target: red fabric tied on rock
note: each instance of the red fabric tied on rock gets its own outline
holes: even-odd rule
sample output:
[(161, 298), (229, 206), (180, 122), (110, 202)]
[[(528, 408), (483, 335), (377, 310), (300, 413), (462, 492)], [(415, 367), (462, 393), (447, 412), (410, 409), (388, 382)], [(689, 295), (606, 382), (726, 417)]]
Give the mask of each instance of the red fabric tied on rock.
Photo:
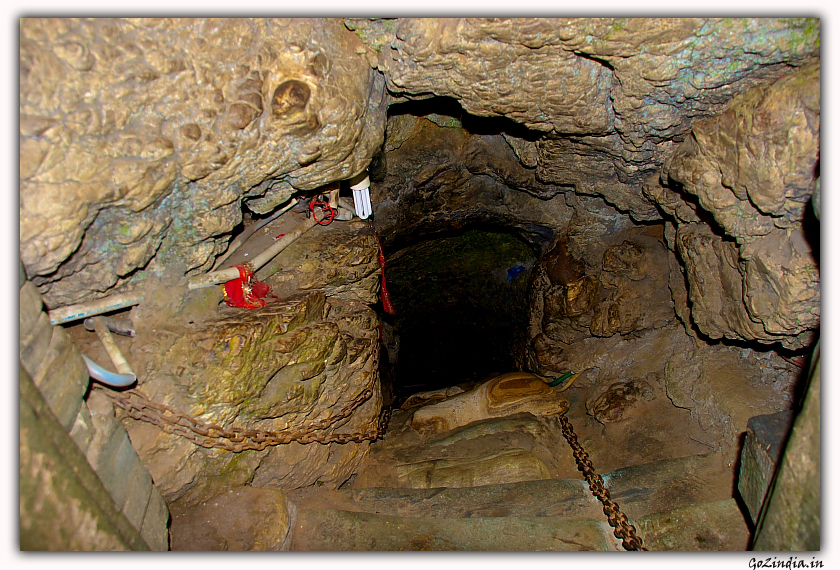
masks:
[(379, 254), (379, 262), (381, 269), (381, 302), (382, 300), (384, 310), (391, 315), (395, 315), (396, 311), (391, 301), (389, 293), (387, 289), (385, 276), (386, 262), (382, 245), (381, 237), (371, 223), (371, 225), (378, 244)]
[(267, 283), (257, 281), (253, 279), (253, 272), (245, 265), (237, 265), (240, 274), (240, 278), (229, 281), (223, 284), (224, 295), (224, 299), (227, 305), (233, 307), (251, 309), (260, 308), (264, 307), (266, 303), (264, 298), (268, 296), (278, 298), (274, 295), (269, 295), (270, 287)]

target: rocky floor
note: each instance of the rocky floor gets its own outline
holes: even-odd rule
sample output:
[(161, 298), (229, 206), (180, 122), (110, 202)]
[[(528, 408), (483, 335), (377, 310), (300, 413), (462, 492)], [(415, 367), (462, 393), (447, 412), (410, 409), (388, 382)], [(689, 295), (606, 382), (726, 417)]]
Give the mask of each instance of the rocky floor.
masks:
[[(589, 493), (555, 417), (539, 417), (527, 412), (481, 420), (438, 433), (419, 433), (410, 426), (416, 408), (395, 411), (386, 437), (372, 445), (369, 458), (358, 472), (339, 489), (311, 486), (287, 493), (292, 526), (285, 540), (275, 539), (276, 547), (305, 551), (348, 550), (623, 550), (608, 526), (600, 505)], [(692, 436), (696, 430), (688, 413), (674, 406), (657, 386), (649, 399), (629, 407), (625, 420), (602, 424), (586, 413), (585, 401), (593, 399), (593, 390), (574, 386), (566, 391), (571, 407), (567, 414), (598, 472), (602, 474), (612, 496), (635, 525), (650, 550), (741, 550), (746, 548), (750, 530), (733, 497), (734, 466), (732, 453), (714, 452)], [(203, 519), (210, 503), (172, 516), (173, 548), (225, 549), (234, 543)], [(246, 524), (256, 532), (265, 524), (260, 516), (249, 516)], [(227, 496), (222, 499), (233, 509), (243, 510)], [(184, 540), (198, 533), (203, 537), (192, 542)]]

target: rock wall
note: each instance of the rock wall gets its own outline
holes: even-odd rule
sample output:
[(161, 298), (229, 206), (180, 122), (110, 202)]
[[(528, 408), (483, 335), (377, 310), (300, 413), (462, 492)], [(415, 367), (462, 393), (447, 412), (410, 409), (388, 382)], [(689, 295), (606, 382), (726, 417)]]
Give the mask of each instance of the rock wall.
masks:
[(306, 190), (353, 176), (365, 168), (383, 140), (385, 112), (384, 78), (369, 67), (362, 42), (337, 20), (309, 19), (21, 19), (20, 26), (20, 249), (22, 261), (51, 309), (136, 285), (151, 271), (159, 275), (167, 266), (182, 265), (184, 271), (206, 271), (225, 248), (233, 228), (243, 220), (242, 201), (258, 212), (269, 211), (300, 189)]
[[(262, 309), (245, 312), (233, 309), (200, 313), (195, 302), (186, 312), (190, 319), (160, 319), (156, 310), (147, 306), (133, 316), (140, 343), (135, 343), (131, 358), (143, 379), (137, 388), (152, 401), (166, 405), (208, 423), (295, 434), (317, 425), (315, 435), (363, 433), (376, 427), (383, 404), (378, 372), (377, 320), (372, 310), (361, 303), (326, 297), (320, 290), (271, 303)], [(319, 482), (336, 487), (346, 480), (366, 454), (368, 442), (324, 445), (290, 443), (234, 453), (218, 448), (206, 449), (181, 436), (166, 433), (153, 424), (127, 419), (130, 437), (166, 500), (194, 504), (232, 487), (246, 485), (291, 489)]]
[[(691, 137), (681, 144), (663, 172), (663, 178), (680, 188), (684, 202), (693, 199), (714, 218), (708, 224), (698, 224), (689, 216), (678, 219), (677, 246), (687, 271), (693, 318), (699, 329), (713, 338), (725, 337), (770, 343), (778, 341), (793, 349), (811, 344), (820, 314), (818, 261), (813, 254), (814, 239), (806, 234), (819, 226), (806, 209), (819, 175), (820, 121), (820, 65), (806, 66), (768, 86), (756, 86), (734, 100), (722, 115), (694, 124)], [(716, 250), (718, 263), (701, 259)], [(715, 265), (732, 275), (716, 277)], [(722, 319), (718, 309), (722, 303), (728, 306)]]
[[(688, 281), (684, 314), (687, 326), (709, 337), (753, 341), (799, 349), (811, 343), (819, 320), (819, 277), (806, 222), (806, 206), (818, 174), (819, 140), (819, 22), (807, 19), (453, 19), (347, 20), (347, 24), (373, 49), (390, 91), (400, 100), (446, 97), (456, 100), (467, 114), (508, 120), (495, 125), (534, 181), (526, 191), (545, 197), (557, 192), (596, 195), (637, 221), (668, 220), (668, 246), (679, 253), (681, 271), (670, 282)], [(414, 194), (398, 183), (384, 182), (391, 189), (399, 187), (404, 206), (414, 203)], [(714, 235), (721, 244), (699, 246), (698, 235)], [(379, 212), (388, 217), (407, 217), (384, 205)], [(389, 123), (388, 135), (406, 136), (403, 128)], [(453, 144), (456, 155), (469, 143)], [(517, 186), (497, 176), (509, 189)]]
[(387, 123), (385, 143), (372, 190), (377, 225), (388, 249), (397, 249), (439, 233), (479, 225), (513, 231), (536, 246), (546, 244), (555, 229), (563, 225), (572, 213), (560, 195), (566, 189), (539, 181), (534, 168), (523, 165), (517, 151), (517, 143), (494, 125), (462, 114), (462, 110), (450, 101), (442, 99), (422, 105), (407, 104), (408, 108), (393, 112)]
[[(578, 19), (411, 18), (397, 19), (22, 19), (20, 23), (20, 248), (22, 260), (50, 308), (136, 287), (150, 275), (178, 265), (185, 274), (206, 271), (224, 250), (245, 206), (262, 215), (295, 194), (356, 175), (382, 150), (387, 112), (391, 109), (384, 155), (396, 164), (371, 192), (388, 246), (391, 235), (421, 233), (434, 226), (487, 220), (529, 233), (565, 225), (567, 215), (551, 197), (563, 192), (599, 196), (637, 221), (669, 220), (668, 245), (680, 254), (691, 312), (690, 323), (706, 336), (803, 347), (820, 320), (818, 274), (803, 223), (819, 150), (819, 21), (814, 19), (614, 18)], [(690, 223), (704, 223), (723, 241), (734, 240), (743, 290), (729, 289), (727, 319), (704, 308), (713, 305), (695, 275), (730, 262), (700, 257), (688, 238), (704, 231), (675, 228)], [(448, 98), (465, 116), (397, 113), (399, 101)], [(406, 142), (429, 150), (403, 153), (400, 146)], [(493, 118), (495, 123), (469, 124), (469, 117)]]
[(26, 277), (21, 265), (20, 311), (21, 421), (21, 548), (25, 550), (112, 550), (135, 549), (168, 550), (169, 544), (169, 511), (149, 472), (141, 461), (111, 403), (103, 394), (90, 390), (90, 377), (80, 352), (63, 327), (51, 325), (36, 288)]
[(733, 95), (756, 83), (770, 80), (819, 57), (819, 21), (797, 19), (513, 18), (408, 18), (396, 20), (350, 20), (346, 23), (376, 51), (378, 68), (386, 75), (388, 89), (400, 97), (423, 98), (431, 94), (456, 98), (467, 113), (487, 117), (505, 117), (537, 132), (537, 174), (543, 181), (574, 187), (578, 193), (596, 193), (640, 219), (659, 218), (655, 206), (639, 192), (644, 177), (660, 168), (689, 130), (694, 119), (719, 114)]

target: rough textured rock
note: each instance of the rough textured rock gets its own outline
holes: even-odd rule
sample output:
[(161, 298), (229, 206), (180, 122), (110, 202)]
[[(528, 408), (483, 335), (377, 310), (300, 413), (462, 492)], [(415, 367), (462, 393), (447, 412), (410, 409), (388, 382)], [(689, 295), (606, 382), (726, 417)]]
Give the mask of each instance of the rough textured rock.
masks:
[[(665, 326), (674, 320), (674, 310), (669, 291), (669, 253), (660, 239), (644, 234), (645, 228), (635, 229), (611, 235), (601, 235), (597, 244), (588, 249), (580, 234), (560, 238), (551, 250), (536, 266), (531, 285), (531, 307), (529, 340), (543, 334), (552, 340), (567, 344), (591, 335), (606, 337)], [(570, 251), (587, 251), (586, 258), (578, 260)], [(592, 249), (604, 251), (601, 259), (595, 260)]]
[(747, 423), (750, 417), (788, 409), (792, 403), (786, 401), (785, 394), (774, 389), (762, 375), (761, 362), (753, 359), (750, 353), (741, 354), (721, 346), (711, 346), (703, 344), (692, 350), (674, 354), (667, 362), (665, 369), (665, 380), (667, 395), (677, 407), (688, 409), (699, 422), (702, 429), (715, 441), (733, 445), (747, 428)]
[(612, 385), (603, 393), (593, 400), (587, 403), (587, 413), (602, 423), (620, 421), (628, 411), (639, 399), (652, 400), (654, 396), (652, 386), (643, 380), (631, 380), (631, 381), (616, 383)]
[(387, 248), (399, 248), (413, 241), (433, 236), (443, 231), (479, 225), (502, 227), (517, 233), (536, 245), (550, 239), (552, 230), (564, 224), (572, 213), (558, 194), (567, 189), (541, 182), (536, 178), (535, 170), (522, 164), (500, 127), (506, 126), (516, 132), (515, 125), (500, 125), (463, 115), (461, 109), (447, 102), (436, 100), (423, 105), (403, 104), (409, 108), (396, 113), (388, 119), (384, 152), (371, 192), (377, 224)]
[(336, 19), (165, 19), (22, 19), (20, 25), (21, 257), (31, 278), (38, 280), (46, 302), (50, 308), (92, 297), (143, 279), (146, 269), (160, 272), (174, 264), (184, 265), (184, 271), (207, 269), (228, 241), (230, 232), (242, 219), (242, 200), (260, 199), (254, 210), (262, 212), (286, 200), (292, 192), (351, 177), (367, 166), (383, 139), (385, 115), (384, 79), (369, 67), (363, 44)]
[(684, 263), (686, 277), (689, 284), (688, 295), (691, 302), (691, 319), (703, 333), (713, 338), (758, 339), (771, 342), (779, 338), (765, 332), (761, 324), (750, 319), (744, 304), (743, 278), (739, 270), (738, 248), (734, 242), (714, 234), (707, 224), (698, 223), (681, 225), (677, 234), (677, 249)]
[[(681, 231), (680, 250), (687, 268), (693, 319), (702, 332), (714, 338), (754, 339), (764, 343), (780, 342), (788, 348), (800, 348), (810, 343), (820, 315), (819, 277), (813, 241), (806, 233), (814, 231), (815, 222), (806, 216), (806, 206), (814, 190), (818, 169), (820, 138), (820, 65), (810, 65), (768, 86), (756, 86), (734, 100), (723, 114), (694, 124), (691, 137), (680, 146), (664, 171), (684, 192), (683, 196), (696, 196), (697, 203), (714, 217), (715, 229), (721, 228), (733, 243), (701, 246), (686, 235), (706, 234), (705, 242), (716, 241), (708, 227)], [(672, 195), (673, 209), (683, 209), (675, 216), (683, 223), (696, 221)], [(721, 293), (706, 280), (716, 281), (715, 272), (731, 284)], [(726, 304), (725, 318), (705, 309)], [(718, 263), (709, 258), (714, 248)]]
[(535, 415), (544, 416), (563, 414), (568, 410), (569, 404), (556, 388), (552, 388), (540, 377), (529, 373), (515, 372), (502, 375), (488, 381), (467, 392), (456, 395), (442, 402), (424, 406), (414, 413), (411, 424), (414, 429), (423, 432), (437, 433), (450, 430), (477, 421), (489, 418), (506, 416), (522, 411), (527, 411)]
[[(193, 325), (174, 326), (136, 319), (138, 336), (157, 339), (145, 343), (136, 353), (147, 352), (139, 390), (154, 401), (159, 401), (203, 420), (225, 426), (237, 425), (273, 431), (293, 430), (324, 421), (328, 427), (318, 433), (357, 433), (375, 426), (382, 404), (377, 365), (378, 351), (375, 316), (369, 308), (357, 303), (336, 299), (326, 300), (322, 292), (313, 292), (306, 295), (274, 302), (257, 311), (223, 310), (221, 315)], [(129, 434), (165, 498), (170, 502), (180, 498), (189, 505), (232, 486), (245, 485), (259, 478), (258, 486), (288, 489), (320, 481), (336, 486), (345, 480), (365, 454), (368, 444), (284, 445), (236, 453), (218, 449), (204, 449), (183, 438), (165, 433), (152, 425), (129, 420)], [(342, 419), (341, 412), (348, 407), (354, 411)], [(366, 389), (373, 390), (369, 399), (362, 396)], [(258, 475), (270, 465), (269, 476)]]
[[(404, 98), (436, 96), (456, 99), (466, 113), (484, 117), (504, 117), (531, 130), (517, 131), (510, 122), (497, 126), (523, 167), (534, 169), (535, 180), (547, 188), (599, 196), (637, 220), (656, 220), (665, 215), (681, 222), (717, 221), (739, 243), (745, 286), (744, 311), (766, 330), (760, 334), (743, 334), (721, 321), (716, 326), (731, 338), (779, 342), (792, 349), (808, 344), (818, 321), (818, 277), (809, 245), (798, 227), (810, 193), (819, 143), (819, 29), (816, 20), (650, 19), (408, 19), (395, 21), (353, 20), (347, 22), (376, 53), (390, 90)], [(424, 200), (446, 211), (451, 203), (436, 192)], [(405, 125), (388, 129), (401, 141), (407, 137)], [(384, 206), (381, 212), (388, 219), (406, 217)], [(765, 236), (753, 243), (743, 242), (742, 235)], [(416, 160), (414, 169), (435, 161)], [(442, 176), (432, 186), (451, 182)], [(518, 187), (497, 175), (510, 189)], [(400, 200), (413, 194), (401, 190)], [(389, 188), (406, 186), (385, 182)]]
[[(133, 286), (178, 264), (185, 273), (205, 271), (224, 249), (246, 203), (255, 212), (266, 214), (293, 194), (356, 175), (377, 155), (388, 163), (371, 191), (388, 247), (400, 247), (402, 236), (430, 236), (443, 229), (481, 223), (511, 228), (536, 245), (567, 224), (570, 211), (555, 197), (559, 192), (596, 195), (636, 220), (715, 223), (737, 242), (745, 312), (764, 332), (750, 332), (720, 321), (703, 329), (707, 314), (694, 319), (703, 334), (801, 347), (809, 343), (819, 320), (819, 279), (803, 217), (819, 149), (819, 21), (814, 19), (649, 18), (507, 19), (173, 19), (21, 20), (20, 176), (21, 256), (50, 308)], [(452, 112), (410, 111), (440, 101)], [(388, 112), (388, 139), (380, 155)]]
[(672, 144), (688, 132), (693, 118), (716, 114), (736, 92), (786, 71), (787, 65), (800, 66), (819, 57), (819, 25), (816, 20), (599, 18), (591, 19), (533, 18), (422, 18), (391, 21), (354, 19), (347, 22), (376, 53), (378, 68), (384, 72), (389, 90), (407, 98), (435, 95), (455, 98), (471, 115), (505, 117), (548, 136), (539, 142), (538, 174), (546, 181), (574, 187), (583, 193), (609, 193), (608, 200), (644, 219), (659, 217), (639, 190), (641, 180), (662, 165), (672, 151)]
[[(378, 302), (380, 291), (380, 272), (376, 240), (367, 223), (355, 219), (351, 221), (315, 227), (301, 236), (255, 274), (258, 279), (263, 280), (271, 286), (273, 293), (283, 298), (301, 291), (321, 291), (329, 297), (359, 302), (370, 305)], [(277, 222), (269, 224), (248, 242), (250, 251), (261, 251), (270, 247), (274, 242), (274, 237), (303, 222), (303, 216), (290, 211)], [(249, 256), (233, 254), (224, 264), (231, 266), (248, 261)]]
[(607, 250), (604, 255), (600, 281), (606, 293), (606, 297), (595, 309), (590, 330), (595, 336), (611, 336), (617, 332), (622, 334), (665, 326), (674, 319), (673, 307), (668, 295), (668, 279), (667, 250), (658, 239), (642, 235), (625, 241)]

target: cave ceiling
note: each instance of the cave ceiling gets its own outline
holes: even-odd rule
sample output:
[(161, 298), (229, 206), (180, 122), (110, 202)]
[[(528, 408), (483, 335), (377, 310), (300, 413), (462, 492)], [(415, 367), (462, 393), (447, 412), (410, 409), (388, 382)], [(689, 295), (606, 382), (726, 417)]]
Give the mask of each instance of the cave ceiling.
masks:
[[(677, 254), (695, 325), (707, 336), (801, 348), (810, 342), (820, 315), (818, 259), (804, 227), (818, 174), (820, 130), (820, 22), (814, 19), (618, 18), (180, 19), (20, 19), (20, 258), (50, 308), (130, 290), (150, 275), (174, 268), (191, 275), (209, 271), (246, 215), (267, 214), (290, 199), (382, 164), (383, 174), (373, 177), (374, 215), (389, 247), (434, 228), (479, 222), (511, 228), (532, 244), (565, 230), (594, 202), (637, 223), (663, 223), (669, 248)], [(397, 109), (422, 102), (448, 102), (423, 116)]]

